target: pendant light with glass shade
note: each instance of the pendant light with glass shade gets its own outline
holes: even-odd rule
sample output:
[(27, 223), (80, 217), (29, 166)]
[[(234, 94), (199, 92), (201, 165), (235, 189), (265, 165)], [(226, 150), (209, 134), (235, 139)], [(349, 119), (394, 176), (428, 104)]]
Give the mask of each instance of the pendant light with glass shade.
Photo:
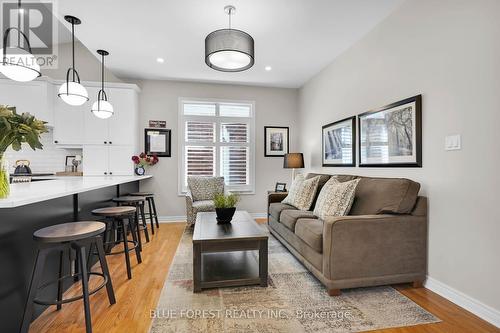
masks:
[[(21, 22), (23, 11), (21, 7), (21, 1), (18, 0), (18, 23), (17, 27), (9, 27), (4, 33), (3, 41), (2, 58), (0, 65), (0, 72), (9, 78), (15, 81), (24, 82), (32, 81), (36, 78), (41, 76), (40, 67), (35, 56), (33, 55), (29, 40), (26, 35), (21, 30)], [(9, 34), (14, 31), (17, 31), (17, 47), (8, 46)], [(7, 49), (9, 49), (9, 53), (7, 53)]]
[(254, 63), (254, 40), (247, 32), (231, 28), (231, 16), (234, 15), (236, 10), (234, 6), (228, 5), (223, 8), (229, 18), (229, 29), (221, 29), (214, 31), (208, 35), (205, 40), (205, 61), (208, 66), (216, 70), (226, 72), (237, 72), (246, 70), (252, 67)]
[(108, 51), (102, 50), (97, 50), (97, 52), (101, 57), (102, 61), (101, 62), (101, 79), (102, 77), (101, 85), (101, 89), (98, 93), (97, 101), (93, 103), (91, 110), (93, 114), (97, 117), (102, 119), (106, 119), (112, 116), (114, 112), (113, 107), (108, 101), (106, 93), (104, 89), (104, 57), (110, 54)]
[[(75, 67), (75, 39), (74, 26), (81, 24), (81, 20), (73, 16), (68, 15), (63, 18), (72, 25), (72, 66), (67, 70), (66, 77), (66, 82), (62, 84), (59, 90), (58, 96), (65, 102), (70, 105), (77, 106), (82, 105), (89, 100), (87, 90), (80, 83), (80, 78), (78, 73)], [(70, 82), (70, 76), (72, 77)]]

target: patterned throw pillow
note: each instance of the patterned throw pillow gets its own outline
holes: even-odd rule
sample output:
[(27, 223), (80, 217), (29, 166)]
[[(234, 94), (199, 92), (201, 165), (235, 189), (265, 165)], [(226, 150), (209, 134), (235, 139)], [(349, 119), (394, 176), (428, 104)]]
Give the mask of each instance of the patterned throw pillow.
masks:
[(300, 210), (309, 210), (315, 197), (320, 179), (320, 177), (318, 176), (309, 179), (305, 179), (304, 175), (300, 174), (294, 179), (291, 185), (287, 197), (281, 202), (291, 205)]
[(343, 216), (348, 214), (354, 200), (356, 187), (360, 180), (361, 179), (357, 179), (345, 182), (340, 182), (336, 179), (332, 177), (322, 188), (317, 200), (313, 213), (318, 217), (323, 220), (327, 217), (334, 216)]

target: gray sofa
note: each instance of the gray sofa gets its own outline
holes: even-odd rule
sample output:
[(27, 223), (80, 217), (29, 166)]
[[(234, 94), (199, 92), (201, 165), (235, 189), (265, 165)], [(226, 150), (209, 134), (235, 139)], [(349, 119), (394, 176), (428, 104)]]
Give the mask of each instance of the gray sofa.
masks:
[[(340, 294), (340, 289), (412, 282), (416, 288), (421, 285), (426, 276), (427, 266), (427, 197), (417, 196), (421, 185), (408, 179), (363, 177), (347, 175), (335, 175), (341, 182), (361, 178), (356, 189), (355, 198), (349, 215), (329, 218), (323, 221), (313, 215), (314, 203), (310, 211), (302, 211), (281, 202), (287, 195), (283, 193), (272, 193), (268, 195), (268, 225), (270, 232), (322, 282), (332, 296)], [(317, 174), (307, 174), (306, 179), (320, 175), (320, 184), (316, 196), (331, 175)]]

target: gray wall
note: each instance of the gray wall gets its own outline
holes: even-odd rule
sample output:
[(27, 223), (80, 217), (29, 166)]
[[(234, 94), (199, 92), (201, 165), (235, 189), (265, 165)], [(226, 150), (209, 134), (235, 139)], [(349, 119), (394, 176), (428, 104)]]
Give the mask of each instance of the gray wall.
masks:
[(283, 168), (283, 159), (275, 157), (264, 157), (264, 126), (290, 126), (290, 147), (291, 151), (295, 150), (298, 144), (297, 113), (297, 89), (288, 89), (186, 82), (145, 80), (136, 82), (142, 89), (139, 99), (139, 126), (140, 148), (144, 150), (144, 128), (148, 126), (148, 120), (166, 120), (168, 128), (172, 129), (172, 158), (160, 158), (160, 162), (146, 171), (155, 177), (150, 181), (144, 181), (141, 190), (154, 190), (160, 216), (186, 216), (185, 199), (178, 196), (178, 165), (179, 161), (178, 144), (178, 103), (179, 97), (243, 100), (255, 101), (256, 123), (255, 133), (256, 137), (256, 154), (255, 158), (256, 172), (256, 189), (254, 195), (243, 195), (238, 208), (247, 210), (251, 213), (263, 213), (267, 212), (266, 201), (267, 197), (266, 191), (273, 188), (276, 182), (290, 182), (291, 176), (291, 171)]
[[(490, 0), (409, 0), (383, 22), (302, 87), (299, 92), (299, 121), (301, 125), (300, 148), (305, 152), (306, 167), (330, 173), (349, 173), (378, 176), (407, 177), (422, 183), (422, 192), (430, 198), (429, 241), (429, 276), (500, 311), (500, 290), (498, 283), (500, 272), (500, 217), (497, 212), (500, 183), (499, 173), (500, 157), (498, 143), (500, 139), (500, 19), (500, 1)], [(386, 168), (321, 168), (321, 126), (416, 94), (423, 94), (423, 169)], [(444, 151), (445, 134), (462, 134), (462, 151)]]

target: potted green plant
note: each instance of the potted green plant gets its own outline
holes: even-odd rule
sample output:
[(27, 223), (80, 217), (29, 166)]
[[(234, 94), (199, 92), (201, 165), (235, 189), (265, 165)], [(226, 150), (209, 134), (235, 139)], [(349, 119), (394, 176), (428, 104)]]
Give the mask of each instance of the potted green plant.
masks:
[(40, 135), (47, 131), (46, 122), (37, 119), (29, 113), (17, 114), (15, 107), (11, 107), (0, 105), (0, 198), (5, 198), (10, 194), (9, 179), (9, 173), (7, 164), (4, 158), (6, 150), (11, 146), (16, 151), (20, 150), (23, 143), (27, 143), (33, 150), (42, 149), (43, 146), (40, 141)]
[(216, 212), (217, 218), (217, 223), (222, 224), (230, 223), (236, 210), (236, 205), (239, 200), (239, 196), (235, 194), (223, 195), (225, 194), (216, 194), (214, 198), (214, 204)]

